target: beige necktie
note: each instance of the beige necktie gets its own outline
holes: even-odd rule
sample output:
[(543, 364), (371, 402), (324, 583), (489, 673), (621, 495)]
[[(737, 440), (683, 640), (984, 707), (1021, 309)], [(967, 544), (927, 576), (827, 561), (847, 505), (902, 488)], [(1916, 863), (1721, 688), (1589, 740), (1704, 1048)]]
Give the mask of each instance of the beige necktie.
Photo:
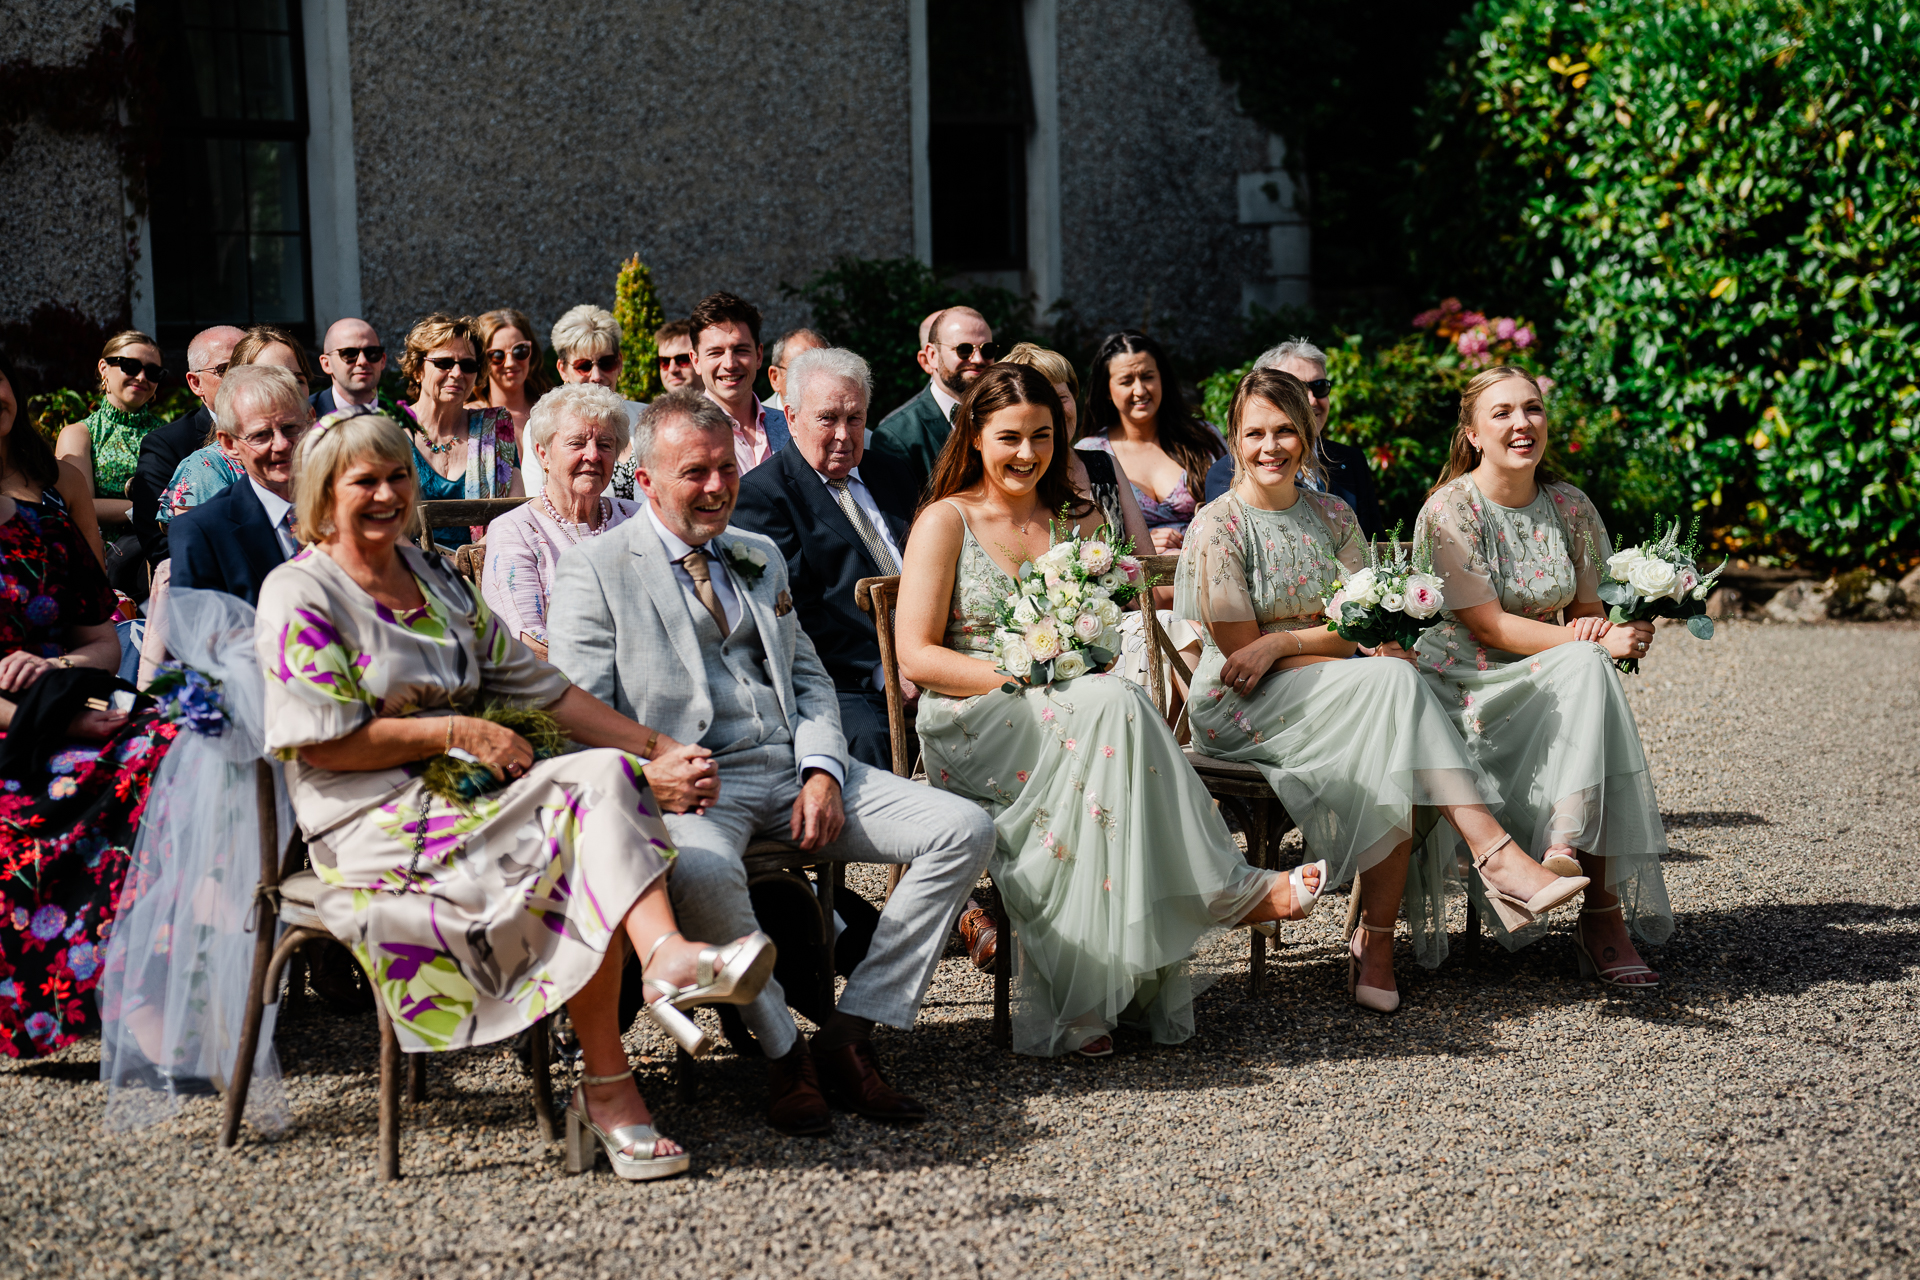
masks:
[(899, 575), (900, 569), (892, 554), (850, 492), (849, 481), (845, 478), (827, 480), (840, 508), (871, 555), (883, 576)]
[(678, 562), (686, 569), (693, 581), (697, 597), (713, 618), (722, 637), (730, 633), (724, 610), (713, 587), (709, 570), (708, 553), (702, 548), (695, 548)]

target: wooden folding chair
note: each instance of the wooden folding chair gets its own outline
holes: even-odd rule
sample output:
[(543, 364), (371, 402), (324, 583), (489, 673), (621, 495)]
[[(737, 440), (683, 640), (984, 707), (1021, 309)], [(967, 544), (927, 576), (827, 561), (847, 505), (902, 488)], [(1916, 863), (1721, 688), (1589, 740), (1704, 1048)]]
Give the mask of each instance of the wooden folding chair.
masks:
[[(507, 497), (491, 499), (444, 499), (423, 501), (417, 504), (418, 522), (412, 534), (423, 551), (435, 551), (432, 534), (438, 529), (477, 526), (484, 528), (494, 519), (514, 510), (532, 499)], [(473, 579), (478, 582), (477, 572)]]
[[(282, 860), (277, 819), (275, 769), (264, 759), (255, 765), (261, 859), (253, 926), (257, 938), (247, 1009), (219, 1136), (220, 1147), (234, 1146), (244, 1111), (265, 1008), (277, 1001), (281, 975), (296, 951), (312, 943), (337, 943), (313, 907), (323, 883), (312, 871), (298, 869), (306, 860), (305, 843), (296, 836)], [(400, 1177), (399, 1154), (401, 1048), (384, 1000), (374, 993), (380, 1033), (377, 1179), (388, 1182)], [(542, 1140), (551, 1143), (557, 1135), (552, 1106), (548, 1019), (542, 1019), (532, 1027), (530, 1071), (536, 1120)], [(424, 1102), (426, 1085), (425, 1054), (407, 1055), (407, 1102)]]
[[(876, 635), (882, 660), (888, 715), (892, 771), (900, 777), (914, 779), (913, 762), (908, 759), (905, 700), (901, 684), (894, 630), (894, 616), (900, 577), (891, 576), (862, 578), (856, 585), (856, 604), (875, 619)], [(993, 917), (998, 939), (994, 963), (993, 1043), (1002, 1048), (1011, 1048), (1010, 1000), (1014, 933), (1000, 894), (994, 894)]]
[(463, 545), (454, 552), (454, 562), (457, 572), (469, 581), (477, 592), (482, 589), (486, 549), (485, 540)]

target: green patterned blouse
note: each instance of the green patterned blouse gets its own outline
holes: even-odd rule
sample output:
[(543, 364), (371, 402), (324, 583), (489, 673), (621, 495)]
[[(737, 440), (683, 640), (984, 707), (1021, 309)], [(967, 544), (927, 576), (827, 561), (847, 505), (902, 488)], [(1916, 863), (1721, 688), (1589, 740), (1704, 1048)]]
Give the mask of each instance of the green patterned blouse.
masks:
[(95, 497), (117, 499), (127, 497), (126, 488), (136, 469), (141, 444), (148, 433), (162, 425), (161, 419), (149, 409), (144, 407), (129, 413), (104, 400), (97, 410), (84, 421), (91, 441)]

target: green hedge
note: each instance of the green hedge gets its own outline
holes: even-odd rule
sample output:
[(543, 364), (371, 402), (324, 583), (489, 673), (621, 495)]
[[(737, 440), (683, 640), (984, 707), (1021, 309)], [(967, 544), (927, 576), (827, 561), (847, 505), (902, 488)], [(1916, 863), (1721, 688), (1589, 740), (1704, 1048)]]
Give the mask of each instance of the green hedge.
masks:
[(1915, 423), (1920, 381), (1920, 218), (1914, 169), (1920, 158), (1920, 14), (1891, 0), (1815, 4), (1757, 0), (1569, 4), (1558, 0), (1482, 0), (1450, 48), (1426, 118), (1433, 131), (1420, 183), (1435, 210), (1426, 258), (1517, 301), (1543, 286), (1556, 304), (1555, 371), (1589, 423), (1603, 422), (1620, 450), (1619, 473), (1673, 474), (1723, 548), (1772, 551), (1830, 564), (1903, 563), (1920, 550), (1920, 468)]

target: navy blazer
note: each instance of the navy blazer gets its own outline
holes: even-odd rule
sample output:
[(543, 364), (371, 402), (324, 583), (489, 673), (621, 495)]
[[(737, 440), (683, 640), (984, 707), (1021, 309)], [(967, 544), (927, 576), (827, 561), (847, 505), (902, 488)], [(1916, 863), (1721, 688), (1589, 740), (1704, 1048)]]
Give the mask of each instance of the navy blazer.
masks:
[(203, 405), (149, 434), (142, 441), (134, 475), (128, 490), (132, 503), (132, 522), (150, 564), (156, 566), (170, 556), (168, 528), (157, 520), (159, 501), (180, 463), (186, 456), (208, 444), (213, 424), (212, 412)]
[[(1346, 502), (1354, 511), (1363, 535), (1370, 539), (1383, 537), (1382, 519), (1374, 480), (1363, 450), (1358, 447), (1322, 439), (1322, 451), (1327, 463), (1327, 480), (1326, 491)], [(1232, 484), (1233, 459), (1230, 453), (1215, 462), (1206, 476), (1206, 501), (1211, 501), (1226, 493)]]
[[(873, 619), (858, 607), (854, 593), (858, 580), (883, 573), (828, 489), (797, 448), (785, 448), (743, 477), (732, 524), (772, 539), (786, 559), (792, 596), (802, 629), (810, 638), (837, 689), (871, 691), (873, 669), (881, 661)], [(880, 509), (894, 544), (904, 550), (917, 503), (918, 486), (906, 464), (868, 449), (859, 467), (860, 479)]]
[(227, 592), (257, 606), (259, 591), (267, 575), (287, 559), (251, 483), (243, 478), (198, 506), (174, 518), (170, 526), (172, 588), (197, 588)]

